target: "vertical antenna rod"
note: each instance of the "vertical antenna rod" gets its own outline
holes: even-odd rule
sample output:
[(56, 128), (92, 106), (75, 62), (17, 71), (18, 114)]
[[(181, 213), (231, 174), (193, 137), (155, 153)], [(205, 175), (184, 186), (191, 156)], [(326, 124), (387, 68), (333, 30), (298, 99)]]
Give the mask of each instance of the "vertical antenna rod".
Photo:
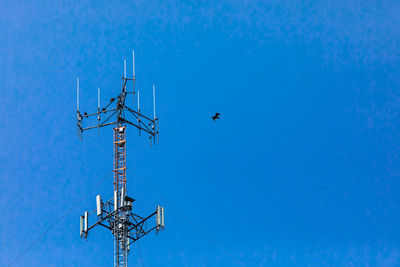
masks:
[(124, 79), (126, 79), (126, 59), (124, 59)]
[(154, 114), (154, 119), (156, 119), (155, 103), (155, 86), (153, 83), (153, 100)]
[[(154, 116), (153, 123), (152, 127), (155, 132), (157, 133), (156, 135), (157, 135), (157, 139), (158, 139), (158, 120), (157, 121), (156, 116), (155, 99), (155, 86), (153, 83), (153, 100)], [(156, 136), (155, 136), (154, 137), (154, 143), (156, 142), (155, 138)]]
[(79, 78), (77, 78), (77, 110), (79, 113)]
[(82, 123), (82, 118), (79, 112), (79, 78), (77, 78), (77, 134), (78, 136), (82, 141), (81, 137), (83, 136), (81, 136), (82, 130), (82, 126), (81, 121)]
[(100, 88), (98, 88), (98, 103), (97, 114), (98, 112), (97, 116), (98, 114), (97, 119), (98, 119), (97, 121), (98, 135), (99, 133), (99, 123), (101, 118), (100, 115)]
[(135, 67), (134, 54), (134, 50), (132, 50), (132, 57), (133, 71), (133, 80), (135, 80)]
[(98, 88), (98, 113), (100, 110), (100, 88)]
[[(140, 115), (140, 93), (139, 95), (140, 91), (138, 90), (137, 94), (138, 92), (138, 112)], [(140, 116), (139, 114), (137, 121), (138, 119), (138, 121), (139, 127), (140, 125)], [(140, 127), (138, 129), (139, 133), (140, 136)]]
[(133, 91), (133, 105), (135, 101), (135, 65), (134, 54), (134, 50), (132, 50), (132, 64), (133, 70), (132, 75)]

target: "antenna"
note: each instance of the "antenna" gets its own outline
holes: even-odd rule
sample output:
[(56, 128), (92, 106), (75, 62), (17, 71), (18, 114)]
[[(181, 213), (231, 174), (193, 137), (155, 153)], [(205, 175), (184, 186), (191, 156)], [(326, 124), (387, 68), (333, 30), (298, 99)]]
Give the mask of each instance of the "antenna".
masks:
[[(137, 91), (138, 97), (138, 111), (140, 114), (140, 91), (139, 90)], [(140, 125), (140, 117), (138, 117), (137, 120)], [(140, 128), (138, 129), (139, 135), (140, 137)]]
[[(153, 83), (153, 106), (154, 118), (153, 118), (155, 123), (152, 126), (153, 130), (157, 132), (158, 134), (158, 119), (156, 118), (156, 114), (155, 101), (156, 103), (155, 96), (155, 86)], [(157, 141), (159, 140), (159, 136), (157, 133)], [(155, 137), (154, 139), (154, 144), (155, 142)]]
[(100, 110), (100, 88), (98, 88), (98, 113)]
[(126, 59), (124, 59), (124, 77), (122, 78), (126, 79)]
[(99, 133), (99, 123), (101, 119), (100, 114), (100, 88), (98, 88), (98, 104), (97, 111), (98, 115), (97, 118), (97, 123), (98, 135)]
[(135, 80), (135, 65), (134, 54), (134, 50), (132, 50), (132, 58), (133, 72), (133, 80)]
[[(87, 238), (89, 231), (96, 226), (102, 226), (110, 230), (114, 237), (114, 267), (127, 267), (127, 259), (130, 245), (149, 233), (154, 230), (158, 231), (164, 229), (163, 208), (159, 205), (150, 215), (140, 216), (133, 212), (132, 207), (133, 198), (126, 196), (127, 188), (126, 184), (127, 180), (126, 173), (126, 126), (131, 125), (139, 129), (139, 136), (142, 130), (149, 135), (150, 145), (153, 138), (158, 137), (158, 120), (155, 113), (155, 87), (153, 84), (153, 95), (154, 115), (153, 119), (140, 112), (140, 96), (138, 90), (138, 105), (136, 111), (126, 105), (126, 99), (130, 93), (135, 99), (135, 79), (134, 50), (132, 50), (133, 77), (129, 80), (126, 76), (126, 60), (124, 60), (124, 70), (123, 83), (121, 91), (118, 95), (110, 99), (109, 103), (101, 107), (100, 102), (100, 88), (98, 88), (98, 99), (97, 112), (89, 114), (85, 113), (82, 116), (79, 111), (79, 77), (77, 80), (77, 121), (78, 135), (82, 141), (82, 132), (95, 128), (99, 129), (108, 126), (113, 125), (114, 135), (113, 141), (114, 155), (114, 169), (113, 198), (103, 204), (101, 196), (96, 196), (96, 209), (91, 212), (84, 212), (80, 219), (80, 233), (82, 238)], [(133, 92), (128, 92), (127, 91), (127, 82), (133, 82)], [(151, 226), (149, 221), (153, 216), (157, 218), (155, 226)], [(89, 215), (96, 212), (97, 216), (91, 216), (92, 224), (89, 223)], [(93, 121), (97, 116), (97, 122)]]
[(156, 119), (155, 104), (155, 86), (153, 83), (153, 101), (154, 115), (154, 119)]
[(82, 141), (82, 117), (79, 111), (79, 78), (77, 78), (77, 134), (81, 141)]
[(135, 74), (135, 67), (134, 52), (134, 48), (132, 51), (132, 65), (133, 69), (131, 70), (133, 70), (132, 75), (133, 91), (133, 105), (135, 101), (135, 96), (134, 98), (135, 92), (135, 77), (136, 79)]
[(77, 78), (77, 110), (79, 113), (79, 78)]

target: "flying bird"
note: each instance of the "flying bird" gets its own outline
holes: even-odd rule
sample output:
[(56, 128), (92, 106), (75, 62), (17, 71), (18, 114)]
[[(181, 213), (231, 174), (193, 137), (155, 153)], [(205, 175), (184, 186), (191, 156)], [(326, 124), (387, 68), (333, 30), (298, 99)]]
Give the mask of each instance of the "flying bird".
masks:
[(220, 119), (219, 115), (222, 115), (219, 113), (215, 113), (215, 115), (211, 118), (215, 121), (216, 119)]

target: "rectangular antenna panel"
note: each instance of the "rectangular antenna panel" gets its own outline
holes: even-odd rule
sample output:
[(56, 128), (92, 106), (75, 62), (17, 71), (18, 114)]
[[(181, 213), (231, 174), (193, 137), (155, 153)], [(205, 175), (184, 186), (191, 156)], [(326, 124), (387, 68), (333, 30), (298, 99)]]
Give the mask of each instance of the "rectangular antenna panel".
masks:
[(83, 234), (83, 216), (80, 216), (80, 235), (82, 238)]
[(157, 208), (156, 221), (157, 230), (159, 230), (161, 222), (161, 216), (160, 212), (161, 214), (161, 209), (159, 205), (157, 205)]
[(163, 229), (164, 227), (164, 207), (161, 207), (161, 225)]
[(96, 204), (97, 212), (97, 216), (101, 216), (102, 214), (102, 202), (101, 197), (102, 196), (98, 195), (96, 197)]
[(86, 210), (84, 217), (84, 232), (87, 233), (88, 229), (88, 213)]
[(116, 211), (118, 207), (118, 204), (117, 191), (114, 191), (114, 211)]
[(120, 206), (123, 207), (124, 205), (125, 196), (124, 187), (122, 187), (121, 194), (121, 201)]

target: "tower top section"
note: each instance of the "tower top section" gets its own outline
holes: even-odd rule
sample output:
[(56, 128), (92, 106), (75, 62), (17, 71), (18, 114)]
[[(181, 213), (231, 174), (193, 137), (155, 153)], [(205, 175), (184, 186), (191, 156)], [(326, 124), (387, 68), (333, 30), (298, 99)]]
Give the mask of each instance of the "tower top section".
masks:
[[(80, 111), (79, 107), (80, 97), (79, 99), (80, 87), (80, 82), (78, 77), (77, 82), (77, 134), (82, 141), (82, 135), (84, 131), (103, 127), (111, 125), (119, 127), (126, 124), (134, 126), (137, 128), (140, 136), (142, 131), (148, 134), (150, 141), (150, 143), (155, 142), (156, 136), (158, 137), (158, 118), (156, 117), (155, 102), (155, 87), (153, 84), (153, 116), (147, 116), (140, 112), (140, 106), (139, 91), (136, 91), (135, 86), (136, 77), (135, 72), (135, 67), (134, 52), (132, 49), (132, 77), (128, 78), (126, 74), (126, 60), (124, 60), (124, 72), (122, 78), (122, 88), (120, 94), (111, 98), (105, 105), (101, 106), (100, 99), (100, 88), (98, 88), (98, 101), (97, 112), (89, 113)], [(132, 95), (132, 104), (135, 105), (136, 94), (137, 96), (137, 108), (129, 107), (127, 101), (128, 95)]]

